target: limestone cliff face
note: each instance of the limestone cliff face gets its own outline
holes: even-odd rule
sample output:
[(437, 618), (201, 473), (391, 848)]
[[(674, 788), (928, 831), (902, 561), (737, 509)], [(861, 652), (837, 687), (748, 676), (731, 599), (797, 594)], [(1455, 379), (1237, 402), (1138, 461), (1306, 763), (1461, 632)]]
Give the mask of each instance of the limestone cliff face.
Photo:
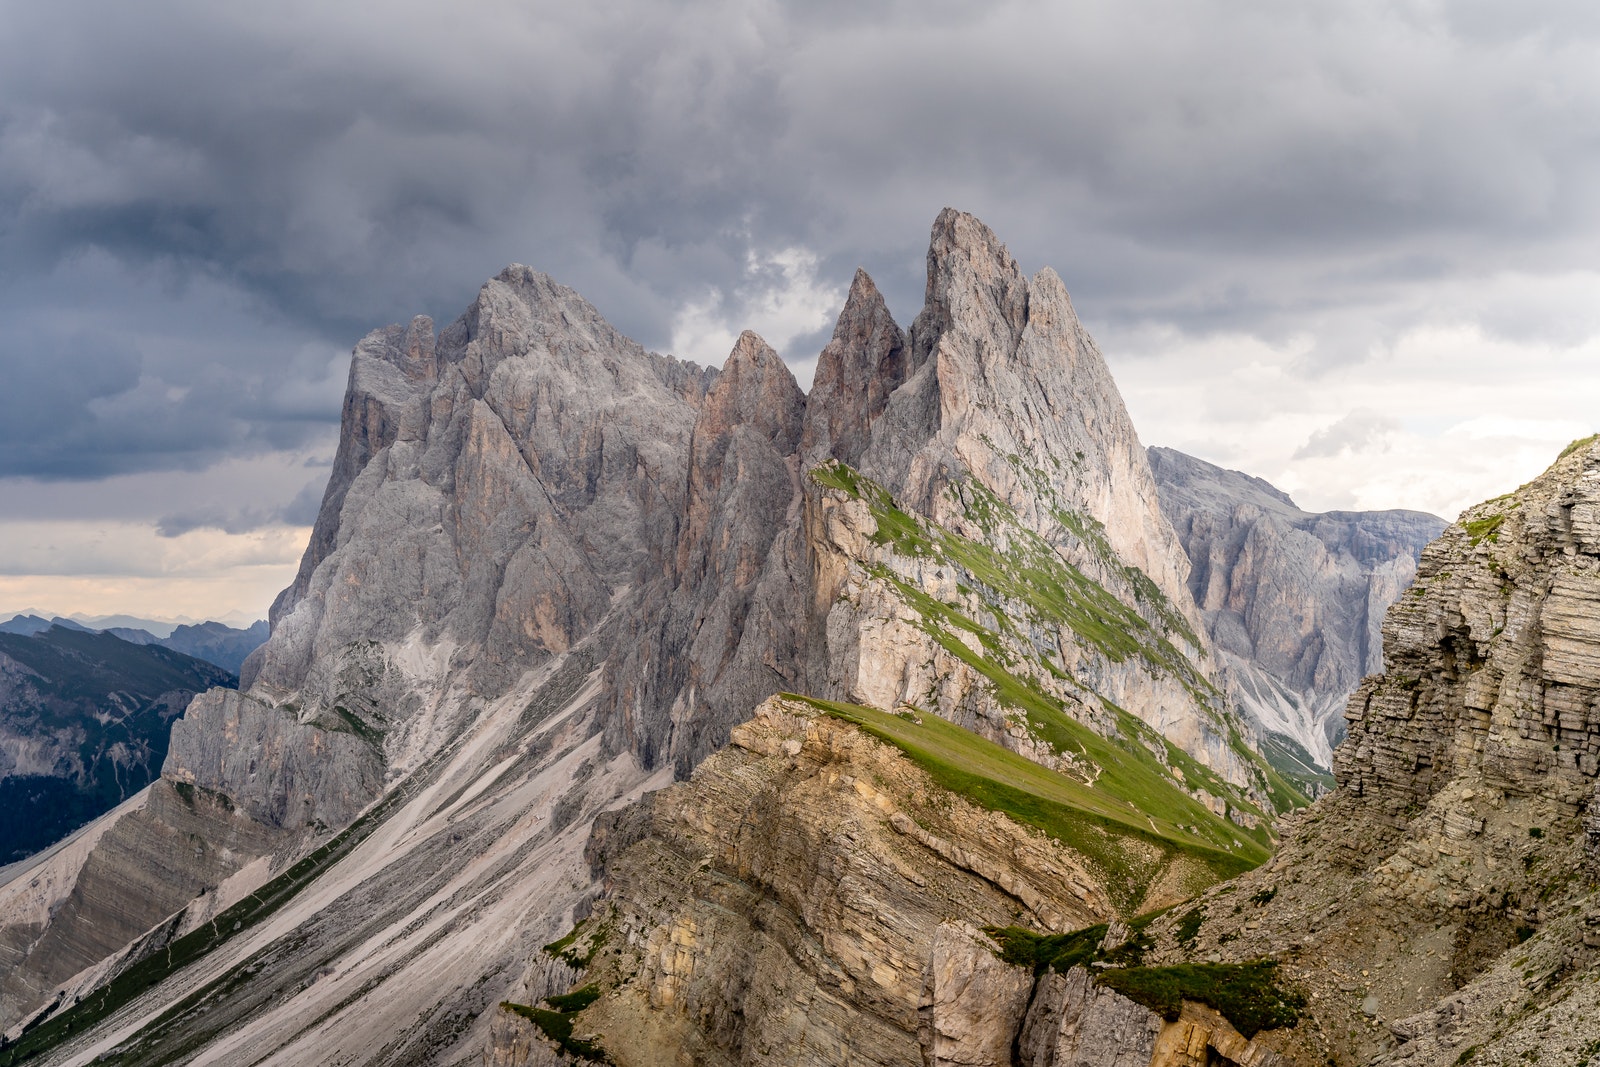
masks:
[(1283, 735), (1303, 748), (1323, 769), (1331, 766), (1332, 751), (1344, 737), (1343, 711), (1349, 695), (1364, 676), (1382, 672), (1381, 629), (1385, 611), (1412, 581), (1421, 549), (1446, 527), (1443, 519), (1410, 511), (1306, 513), (1284, 494), (1258, 478), (1223, 469), (1171, 449), (1151, 448), (1149, 454), (1163, 509), (1177, 531), (1191, 563), (1188, 585), (1215, 648), (1227, 666), (1228, 692), (1266, 734)]
[[(1230, 727), (1186, 582), (1188, 561), (1160, 507), (1148, 462), (1102, 357), (1079, 322), (1060, 280), (1048, 268), (1028, 280), (993, 233), (971, 216), (947, 210), (935, 222), (930, 243), (926, 303), (904, 343), (861, 278), (826, 354), (827, 383), (838, 379), (837, 367), (904, 366), (904, 382), (889, 394), (857, 466), (839, 461), (811, 469), (805, 511), (814, 624), (809, 678), (813, 691), (880, 707), (921, 706), (1048, 763), (1068, 755), (1051, 731), (1055, 708), (1100, 732), (1132, 738), (1139, 728), (1119, 719), (1127, 711), (1263, 805), (1268, 803), (1260, 769), (1231, 743)], [(821, 424), (821, 408), (808, 411), (808, 441), (860, 440)]]
[(971, 216), (948, 209), (935, 221), (929, 250), (926, 304), (910, 330), (909, 374), (905, 385), (892, 394), (860, 466), (901, 500), (939, 522), (953, 517), (948, 490), (965, 470), (1015, 509), (1027, 527), (1093, 567), (1097, 554), (1078, 547), (1083, 538), (1058, 512), (1078, 511), (1098, 523), (1115, 558), (1144, 572), (1180, 613), (1191, 612), (1185, 595), (1186, 560), (1170, 525), (1162, 515), (1148, 461), (1101, 354), (1076, 315), (1061, 279), (1048, 267), (1027, 279), (993, 232)]
[[(248, 664), (244, 684), (297, 703), (304, 718), (333, 702), (323, 683), (328, 665), (362, 642), (400, 642), (468, 650), (471, 687), (494, 694), (529, 666), (570, 647), (608, 614), (614, 590), (648, 584), (673, 558), (685, 502), (688, 442), (710, 373), (645, 351), (619, 334), (574, 292), (527, 268), (513, 266), (485, 286), (472, 307), (435, 339), (426, 318), (370, 335), (355, 351), (340, 450), (301, 575), (274, 607), (273, 637)], [(453, 665), (447, 655), (429, 668), (442, 675)]]

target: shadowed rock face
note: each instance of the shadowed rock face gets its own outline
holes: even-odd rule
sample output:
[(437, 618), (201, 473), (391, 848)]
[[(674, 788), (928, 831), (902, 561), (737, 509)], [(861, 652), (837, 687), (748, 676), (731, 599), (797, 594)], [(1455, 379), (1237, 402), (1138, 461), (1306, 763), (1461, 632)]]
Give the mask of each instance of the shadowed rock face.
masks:
[(1307, 513), (1262, 479), (1223, 469), (1171, 449), (1155, 447), (1148, 450), (1163, 509), (1177, 531), (1192, 565), (1187, 584), (1213, 643), (1229, 665), (1229, 691), (1265, 730), (1289, 736), (1326, 768), (1344, 734), (1343, 707), (1362, 677), (1382, 670), (1381, 627), (1385, 611), (1411, 582), (1422, 548), (1445, 528), (1444, 519), (1411, 511)]
[(629, 655), (615, 674), (619, 702), (612, 742), (638, 752), (647, 763), (668, 759), (683, 776), (710, 751), (725, 742), (730, 727), (747, 717), (753, 705), (779, 688), (801, 688), (805, 602), (803, 565), (796, 527), (801, 491), (798, 449), (807, 400), (781, 358), (754, 333), (743, 333), (702, 403), (690, 437), (685, 509), (668, 588), (663, 585), (658, 608), (653, 603), (624, 624), (634, 635)]
[(807, 469), (831, 457), (856, 467), (870, 442), (871, 429), (893, 393), (904, 382), (910, 362), (906, 336), (891, 316), (879, 291), (865, 271), (858, 269), (832, 338), (819, 357), (809, 395), (801, 449)]

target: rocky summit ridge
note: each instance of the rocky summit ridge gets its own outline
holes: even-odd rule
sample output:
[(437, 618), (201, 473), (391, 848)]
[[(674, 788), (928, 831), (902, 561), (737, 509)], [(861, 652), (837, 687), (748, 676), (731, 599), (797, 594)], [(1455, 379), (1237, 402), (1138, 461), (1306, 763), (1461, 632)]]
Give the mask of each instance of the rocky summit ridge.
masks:
[[(1190, 564), (1106, 365), (1053, 271), (1025, 276), (994, 234), (973, 217), (948, 209), (933, 223), (924, 309), (903, 330), (866, 274), (858, 272), (808, 397), (766, 342), (746, 332), (717, 371), (651, 353), (619, 334), (581, 296), (528, 267), (508, 267), (442, 331), (425, 318), (373, 332), (355, 347), (331, 480), (297, 578), (272, 607), (272, 637), (244, 663), (240, 690), (202, 693), (174, 729), (160, 780), (50, 853), (8, 870), (0, 886), (0, 1062), (166, 1064), (673, 1062), (1010, 1062), (1015, 1012), (1032, 1017), (1029, 1062), (1062, 1062), (1069, 1003), (1093, 1002), (1162, 1042), (1166, 1030), (1084, 985), (1021, 972), (1002, 956), (1032, 938), (1104, 923), (1094, 943), (1125, 962), (1150, 939), (1148, 914), (1268, 859), (1275, 816), (1306, 799), (1253, 748), (1190, 588)], [(1211, 1020), (1186, 1034), (1258, 1060), (1249, 1026)], [(1020, 932), (991, 936), (954, 917)]]

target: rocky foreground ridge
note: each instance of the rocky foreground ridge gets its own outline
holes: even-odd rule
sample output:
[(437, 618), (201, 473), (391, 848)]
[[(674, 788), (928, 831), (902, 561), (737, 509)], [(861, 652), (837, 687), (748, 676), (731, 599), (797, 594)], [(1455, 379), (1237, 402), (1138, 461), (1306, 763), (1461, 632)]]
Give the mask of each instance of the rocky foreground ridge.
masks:
[[(1384, 623), (1385, 673), (1365, 680), (1347, 707), (1349, 738), (1335, 756), (1339, 788), (1308, 811), (1291, 816), (1284, 841), (1271, 863), (1201, 897), (1187, 954), (1232, 959), (1268, 954), (1313, 996), (1289, 1047), (1299, 1062), (1439, 1064), (1586, 1063), (1600, 1048), (1600, 899), (1597, 895), (1597, 772), (1600, 768), (1600, 450), (1591, 439), (1575, 443), (1548, 471), (1516, 492), (1471, 508), (1423, 553), (1415, 584), (1389, 610)], [(1157, 923), (1164, 951), (1177, 952), (1172, 923)]]
[(1420, 553), (1448, 524), (1434, 515), (1408, 511), (1307, 513), (1268, 482), (1164, 448), (1152, 447), (1149, 454), (1164, 513), (1174, 525), (1191, 563), (1188, 585), (1222, 666), (1230, 697), (1257, 725), (1260, 746), (1286, 771), (1309, 762), (1314, 773), (1332, 768), (1332, 751), (1345, 737), (1344, 708), (1362, 678), (1383, 671), (1381, 629), (1386, 610), (1412, 582)]
[[(1259, 1060), (1266, 1040), (1190, 1004), (1174, 1020), (1103, 997), (1082, 968), (1156, 951), (1147, 913), (1267, 860), (1275, 816), (1305, 800), (1249, 743), (1188, 586), (1189, 565), (1114, 383), (1053, 271), (1025, 277), (994, 235), (973, 217), (946, 210), (932, 227), (925, 308), (904, 330), (860, 272), (807, 396), (761, 338), (745, 333), (719, 372), (647, 352), (612, 329), (583, 298), (527, 267), (508, 268), (443, 331), (424, 318), (372, 333), (355, 350), (331, 481), (299, 574), (272, 609), (272, 638), (245, 662), (240, 690), (203, 693), (175, 729), (161, 780), (54, 852), (9, 871), (0, 887), (0, 938), (10, 954), (0, 988), (1, 1063), (453, 1064), (605, 1057), (621, 1062), (909, 1062), (1009, 1062), (1012, 1007), (1031, 1020), (1030, 1063), (1068, 1062), (1071, 1004), (1094, 1004), (1167, 1046)], [(1083, 924), (1106, 924), (1076, 970), (1012, 966), (1045, 933), (1079, 945)]]

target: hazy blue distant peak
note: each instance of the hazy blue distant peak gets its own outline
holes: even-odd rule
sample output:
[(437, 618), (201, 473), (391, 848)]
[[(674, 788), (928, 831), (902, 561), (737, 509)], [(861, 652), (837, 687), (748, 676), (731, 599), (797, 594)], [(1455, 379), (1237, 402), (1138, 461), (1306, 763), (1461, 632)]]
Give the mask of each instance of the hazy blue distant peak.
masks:
[(53, 626), (60, 626), (66, 629), (88, 632), (97, 632), (71, 619), (58, 616), (48, 619), (35, 614), (24, 615), (20, 614), (5, 623), (0, 623), (0, 632), (21, 634), (29, 636), (46, 631)]

